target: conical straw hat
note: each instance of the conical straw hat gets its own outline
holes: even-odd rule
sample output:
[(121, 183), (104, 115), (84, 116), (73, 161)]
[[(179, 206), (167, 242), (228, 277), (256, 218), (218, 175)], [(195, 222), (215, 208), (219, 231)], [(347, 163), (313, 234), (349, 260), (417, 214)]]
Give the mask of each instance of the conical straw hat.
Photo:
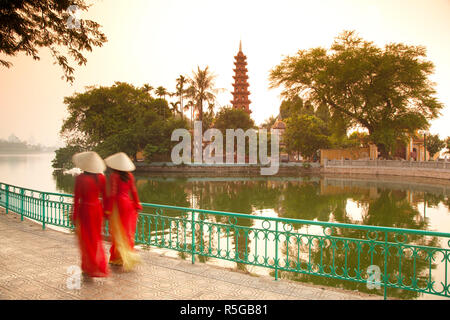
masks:
[(73, 155), (72, 160), (75, 165), (82, 170), (87, 172), (94, 173), (102, 173), (106, 169), (106, 165), (100, 156), (96, 152), (90, 151), (86, 151), (88, 152), (83, 152)]
[(108, 156), (105, 160), (106, 165), (111, 168), (116, 170), (129, 172), (130, 171), (134, 171), (136, 167), (135, 166), (131, 160), (125, 153), (121, 152)]

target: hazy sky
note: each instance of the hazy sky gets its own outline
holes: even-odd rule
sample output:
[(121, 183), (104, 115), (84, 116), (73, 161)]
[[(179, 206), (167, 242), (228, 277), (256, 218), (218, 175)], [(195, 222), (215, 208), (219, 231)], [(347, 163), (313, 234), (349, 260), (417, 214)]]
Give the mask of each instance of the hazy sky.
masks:
[(63, 98), (77, 92), (84, 92), (86, 86), (95, 85), (110, 86), (116, 81), (126, 81), (138, 86), (148, 83), (154, 87), (163, 86), (174, 92), (177, 77), (181, 74), (189, 76), (197, 66), (204, 68), (207, 64), (217, 76), (216, 87), (226, 89), (218, 98), (219, 106), (230, 104), (233, 78), (233, 62), (241, 40), (248, 63), (252, 117), (258, 125), (272, 115), (277, 115), (280, 103), (279, 90), (269, 90), (268, 76), (271, 68), (280, 63), (283, 56), (296, 54), (297, 50), (320, 46), (329, 47), (337, 35), (345, 29), (355, 30), (366, 40), (373, 41), (380, 46), (390, 42), (401, 42), (412, 45), (426, 45), (428, 59), (435, 63), (435, 73), (431, 79), (435, 81), (439, 99), (446, 106), (440, 118), (432, 123), (431, 132), (440, 134), (442, 138), (450, 135), (450, 0), (308, 0), (254, 0), (227, 1), (205, 0), (136, 0), (131, 1), (105, 0), (101, 1), (90, 1), (93, 5), (88, 13), (83, 12), (80, 18), (89, 18), (101, 24), (108, 41), (104, 46), (86, 54), (88, 61), (87, 66), (77, 67), (73, 86), (61, 79), (62, 69), (55, 65), (47, 49), (41, 50), (41, 59), (38, 63), (30, 57), (21, 55), (9, 60), (15, 65), (9, 69), (0, 67), (0, 138), (7, 138), (11, 132), (23, 140), (34, 136), (35, 141), (49, 145), (59, 142), (59, 130), (66, 113)]

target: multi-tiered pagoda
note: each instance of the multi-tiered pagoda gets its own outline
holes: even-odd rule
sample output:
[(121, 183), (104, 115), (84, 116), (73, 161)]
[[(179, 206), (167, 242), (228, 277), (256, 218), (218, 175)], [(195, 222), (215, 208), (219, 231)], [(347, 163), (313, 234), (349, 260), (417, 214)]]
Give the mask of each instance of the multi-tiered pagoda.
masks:
[(247, 70), (246, 66), (247, 66), (246, 56), (242, 53), (242, 43), (240, 42), (239, 50), (238, 54), (234, 57), (236, 61), (234, 62), (235, 66), (234, 73), (235, 71), (234, 80), (234, 85), (233, 83), (234, 91), (232, 92), (233, 96), (233, 100), (231, 102), (234, 108), (241, 109), (245, 111), (249, 114), (251, 113), (249, 106), (251, 101), (248, 99), (250, 93), (248, 90), (249, 85), (248, 81)]

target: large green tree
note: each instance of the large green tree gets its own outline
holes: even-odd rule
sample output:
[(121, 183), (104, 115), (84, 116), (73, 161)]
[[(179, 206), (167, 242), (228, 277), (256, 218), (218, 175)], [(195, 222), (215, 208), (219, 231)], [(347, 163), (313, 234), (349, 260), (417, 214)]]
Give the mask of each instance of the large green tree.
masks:
[[(226, 134), (226, 129), (241, 129), (244, 131), (255, 127), (254, 121), (253, 121), (248, 113), (241, 109), (234, 108), (230, 106), (225, 106), (220, 109), (217, 113), (213, 123), (213, 127), (221, 131), (224, 138), (226, 139), (227, 135)], [(248, 144), (245, 148), (245, 153), (249, 155), (250, 148)], [(237, 152), (237, 143), (234, 146), (234, 151)]]
[(325, 122), (316, 116), (303, 114), (304, 115), (293, 115), (286, 120), (286, 129), (283, 135), (283, 141), (286, 146), (287, 153), (298, 152), (305, 158), (313, 158), (320, 149), (327, 148), (331, 145), (329, 138), (329, 133)]
[(283, 94), (287, 98), (302, 97), (305, 103), (309, 102), (316, 108), (320, 105), (326, 105), (333, 114), (343, 118), (353, 127), (363, 127), (367, 129), (372, 140), (378, 147), (383, 156), (387, 157), (397, 141), (421, 128), (428, 128), (430, 120), (436, 118), (443, 106), (436, 98), (434, 85), (429, 78), (434, 68), (433, 63), (426, 60), (426, 49), (421, 46), (411, 46), (400, 43), (390, 43), (381, 48), (357, 36), (354, 31), (344, 31), (335, 40), (329, 50), (320, 47), (298, 51), (297, 55), (287, 57), (271, 71), (270, 77), (271, 87), (284, 87)]
[(226, 129), (242, 129), (245, 131), (255, 126), (254, 121), (250, 117), (248, 113), (241, 109), (234, 108), (230, 106), (222, 107), (217, 113), (214, 122), (213, 126), (218, 129), (224, 134), (226, 133)]
[(426, 145), (427, 149), (429, 152), (431, 157), (433, 157), (436, 153), (441, 151), (442, 149), (446, 147), (446, 145), (445, 141), (440, 139), (438, 134), (435, 135), (430, 135), (426, 137)]
[[(77, 93), (64, 99), (69, 115), (64, 121), (60, 132), (66, 143), (66, 147), (59, 150), (54, 162), (54, 167), (66, 167), (65, 163), (73, 152), (88, 150), (97, 150), (101, 156), (107, 156), (116, 152), (122, 151), (134, 158), (137, 151), (144, 150), (149, 144), (158, 148), (159, 152), (167, 152), (170, 144), (170, 131), (176, 128), (187, 128), (186, 123), (181, 120), (175, 120), (173, 114), (167, 105), (167, 101), (160, 99), (153, 99), (146, 91), (126, 83), (116, 82), (112, 87), (90, 87), (85, 93)], [(163, 108), (165, 116), (160, 115)]]
[[(9, 56), (14, 56), (20, 53), (24, 53), (36, 60), (40, 59), (39, 50), (46, 47), (51, 51), (54, 61), (62, 67), (66, 81), (73, 82), (74, 78), (73, 74), (74, 68), (70, 65), (68, 57), (72, 58), (78, 65), (85, 65), (87, 61), (84, 51), (92, 51), (92, 47), (101, 46), (108, 40), (100, 30), (100, 25), (94, 21), (82, 19), (74, 20), (73, 11), (68, 11), (69, 7), (81, 11), (87, 11), (89, 7), (84, 0), (17, 0), (15, 1), (0, 1), (0, 53)], [(6, 60), (0, 59), (0, 65), (11, 67), (12, 63)]]
[(172, 116), (171, 117), (162, 121), (154, 121), (143, 126), (139, 126), (141, 131), (142, 143), (139, 145), (144, 145), (144, 155), (147, 162), (160, 161), (168, 161), (170, 158), (170, 151), (176, 142), (172, 142), (170, 138), (173, 131), (180, 128), (187, 128), (186, 120)]
[[(280, 106), (280, 116), (287, 124), (289, 126), (297, 123), (297, 121), (288, 121), (289, 118), (296, 118), (301, 115), (312, 116), (317, 119), (319, 119), (324, 123), (320, 125), (323, 127), (321, 134), (326, 135), (329, 143), (324, 144), (334, 148), (344, 148), (356, 145), (355, 141), (347, 136), (347, 132), (349, 125), (348, 120), (339, 113), (331, 113), (328, 106), (322, 103), (315, 108), (308, 100), (305, 104), (300, 97), (297, 96), (292, 99), (283, 100)], [(295, 140), (289, 139), (291, 140), (285, 141), (287, 149), (292, 151), (297, 150), (297, 147), (293, 147), (289, 146), (289, 143), (294, 143)], [(296, 131), (297, 128), (289, 128)], [(302, 128), (298, 129), (302, 132)]]

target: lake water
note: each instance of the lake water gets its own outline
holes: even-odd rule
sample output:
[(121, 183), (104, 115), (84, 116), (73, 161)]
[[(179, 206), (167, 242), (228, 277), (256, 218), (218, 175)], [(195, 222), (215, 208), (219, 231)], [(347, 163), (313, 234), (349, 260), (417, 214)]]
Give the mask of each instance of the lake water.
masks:
[[(141, 202), (181, 206), (258, 215), (391, 227), (449, 232), (450, 220), (450, 182), (437, 180), (431, 181), (400, 177), (351, 177), (330, 176), (270, 177), (207, 177), (180, 175), (142, 175), (136, 173), (136, 183)], [(73, 193), (73, 175), (54, 174), (51, 165), (54, 153), (26, 155), (0, 155), (0, 181), (6, 183), (38, 190), (53, 192)], [(233, 267), (229, 262), (213, 261), (209, 263)], [(259, 273), (256, 269), (248, 266), (247, 271)], [(420, 298), (431, 299), (436, 297), (429, 295)]]

